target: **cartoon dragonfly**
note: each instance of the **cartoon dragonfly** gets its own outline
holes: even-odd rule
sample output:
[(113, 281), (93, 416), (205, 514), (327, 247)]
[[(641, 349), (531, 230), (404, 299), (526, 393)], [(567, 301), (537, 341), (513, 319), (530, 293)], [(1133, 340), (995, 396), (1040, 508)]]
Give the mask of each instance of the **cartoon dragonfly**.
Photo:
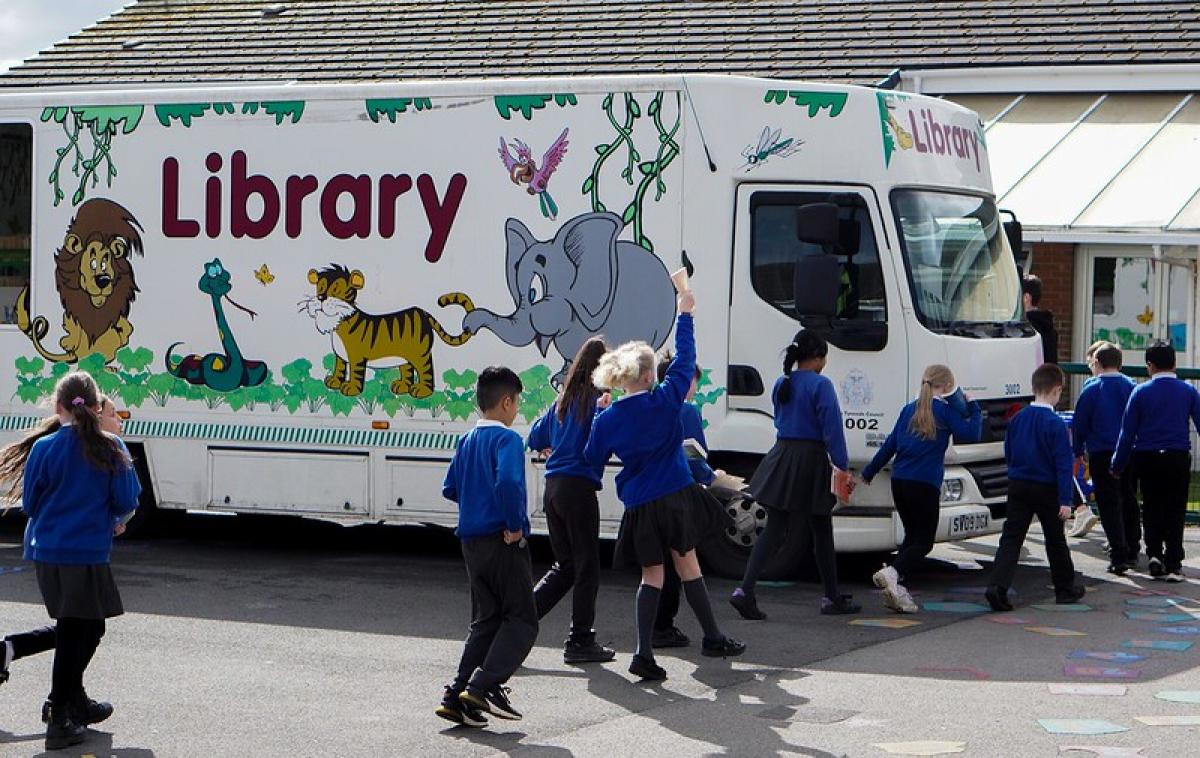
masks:
[(557, 139), (544, 154), (540, 168), (535, 162), (529, 146), (515, 137), (510, 145), (517, 155), (511, 153), (503, 137), (500, 138), (499, 154), (513, 184), (526, 184), (528, 194), (538, 196), (540, 209), (544, 217), (555, 221), (559, 209), (548, 191), (548, 184), (552, 175), (564, 157), (569, 143), (567, 139), (569, 129), (564, 129)]
[(741, 154), (745, 159), (744, 166), (748, 172), (764, 163), (772, 156), (787, 157), (799, 151), (803, 141), (792, 138), (781, 139), (781, 130), (777, 129), (772, 132), (769, 126), (762, 130), (757, 146), (748, 144)]

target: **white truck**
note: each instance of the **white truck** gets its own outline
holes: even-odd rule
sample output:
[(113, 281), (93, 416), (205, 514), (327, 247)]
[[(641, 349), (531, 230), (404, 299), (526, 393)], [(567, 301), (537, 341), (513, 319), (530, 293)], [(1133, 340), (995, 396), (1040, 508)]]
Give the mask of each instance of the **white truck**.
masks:
[[(993, 199), (984, 134), (977, 115), (945, 101), (873, 89), (736, 77), (690, 76), (33, 91), (0, 94), (0, 375), (0, 435), (10, 440), (41, 415), (56, 378), (75, 367), (91, 372), (122, 411), (150, 505), (163, 509), (299, 515), (345, 522), (454, 524), (456, 507), (440, 497), (441, 479), (457, 438), (474, 423), (473, 382), (482, 366), (505, 363), (525, 381), (519, 432), (548, 406), (574, 349), (591, 335), (670, 346), (675, 305), (669, 271), (686, 266), (698, 303), (698, 352), (705, 376), (699, 395), (713, 466), (746, 475), (774, 441), (770, 389), (781, 368), (782, 350), (801, 326), (822, 331), (832, 345), (827, 373), (839, 390), (852, 460), (860, 467), (882, 442), (928, 363), (946, 362), (987, 412), (983, 442), (951, 447), (938, 539), (957, 539), (997, 530), (1007, 484), (1000, 442), (1008, 416), (1026, 400), (1040, 345), (1020, 311), (1019, 272)], [(836, 511), (836, 541), (841, 551), (892, 550), (903, 535), (883, 476)], [(762, 509), (737, 501), (728, 537), (704, 551), (717, 570), (735, 573), (762, 525)], [(614, 462), (602, 498), (604, 535), (612, 536), (622, 514), (611, 485)], [(540, 467), (530, 455), (529, 509), (542, 529)]]

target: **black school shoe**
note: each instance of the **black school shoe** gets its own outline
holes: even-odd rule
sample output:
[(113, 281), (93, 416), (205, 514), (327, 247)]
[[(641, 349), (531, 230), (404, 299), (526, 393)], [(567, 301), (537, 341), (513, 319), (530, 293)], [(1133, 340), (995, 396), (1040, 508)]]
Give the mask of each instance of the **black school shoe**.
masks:
[(1127, 563), (1114, 563), (1107, 566), (1106, 570), (1107, 572), (1116, 576), (1123, 576), (1134, 567)]
[(862, 609), (861, 605), (853, 600), (851, 595), (847, 594), (842, 594), (835, 599), (831, 599), (826, 597), (822, 597), (821, 602), (820, 613), (824, 615), (846, 615), (859, 613)]
[(644, 681), (661, 681), (667, 679), (667, 672), (652, 659), (647, 658), (635, 654), (628, 669), (630, 673), (638, 677)]
[(80, 744), (86, 739), (86, 729), (70, 719), (68, 707), (64, 705), (52, 706), (48, 701), (43, 707), (43, 717), (47, 724), (45, 743), (45, 750), (58, 750)]
[(704, 639), (702, 645), (702, 655), (709, 657), (734, 657), (739, 656), (745, 652), (747, 646), (742, 642), (727, 636), (717, 640)]
[(588, 642), (576, 642), (568, 641), (564, 647), (564, 663), (569, 664), (577, 664), (597, 662), (601, 663), (611, 661), (615, 658), (615, 651), (592, 640)]
[(765, 620), (768, 616), (758, 608), (755, 596), (751, 593), (747, 593), (739, 588), (732, 593), (729, 600), (730, 604), (734, 607), (743, 618), (747, 620)]
[(1148, 563), (1148, 573), (1152, 579), (1162, 579), (1168, 574), (1163, 563), (1159, 558), (1151, 557)]
[(686, 647), (690, 645), (690, 639), (681, 630), (673, 626), (667, 629), (655, 630), (652, 635), (652, 647), (656, 649)]
[(8, 658), (8, 643), (4, 640), (0, 639), (0, 684), (7, 682), (9, 678), (9, 667), (12, 661)]
[(1055, 594), (1055, 600), (1056, 604), (1072, 604), (1077, 602), (1084, 597), (1087, 588), (1077, 585), (1064, 589), (1056, 589)]
[(1007, 595), (1007, 588), (1002, 587), (995, 585), (990, 585), (985, 592), (985, 597), (993, 611), (1000, 612), (1008, 612), (1013, 610), (1013, 606), (1009, 601)]
[(522, 714), (514, 708), (508, 697), (511, 688), (500, 685), (488, 692), (480, 694), (469, 689), (460, 695), (460, 700), (466, 705), (485, 711), (490, 714), (502, 719), (515, 721), (523, 718)]
[(470, 706), (462, 701), (459, 693), (447, 686), (442, 702), (435, 712), (437, 716), (457, 724), (469, 727), (480, 728), (486, 726), (488, 722), (482, 710)]

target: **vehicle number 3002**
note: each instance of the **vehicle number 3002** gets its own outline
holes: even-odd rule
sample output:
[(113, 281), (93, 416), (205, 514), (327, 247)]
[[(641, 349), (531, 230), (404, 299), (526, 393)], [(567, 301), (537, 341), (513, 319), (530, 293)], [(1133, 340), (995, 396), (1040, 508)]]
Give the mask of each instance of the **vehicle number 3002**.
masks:
[(878, 430), (879, 426), (879, 419), (855, 418), (845, 418), (844, 425), (847, 430)]

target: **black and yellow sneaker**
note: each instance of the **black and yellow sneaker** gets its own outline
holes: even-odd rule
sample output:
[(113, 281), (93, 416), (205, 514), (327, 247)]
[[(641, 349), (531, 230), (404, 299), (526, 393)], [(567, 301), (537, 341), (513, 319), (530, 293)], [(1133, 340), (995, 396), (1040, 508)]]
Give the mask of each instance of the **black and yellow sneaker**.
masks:
[(473, 707), (505, 720), (522, 720), (522, 714), (514, 708), (508, 697), (511, 688), (502, 685), (494, 688), (490, 692), (480, 693), (469, 689), (460, 695), (460, 699), (464, 705)]
[(460, 725), (476, 728), (480, 728), (486, 726), (488, 722), (482, 711), (463, 702), (459, 694), (447, 686), (442, 702), (435, 711), (436, 715), (444, 719)]

